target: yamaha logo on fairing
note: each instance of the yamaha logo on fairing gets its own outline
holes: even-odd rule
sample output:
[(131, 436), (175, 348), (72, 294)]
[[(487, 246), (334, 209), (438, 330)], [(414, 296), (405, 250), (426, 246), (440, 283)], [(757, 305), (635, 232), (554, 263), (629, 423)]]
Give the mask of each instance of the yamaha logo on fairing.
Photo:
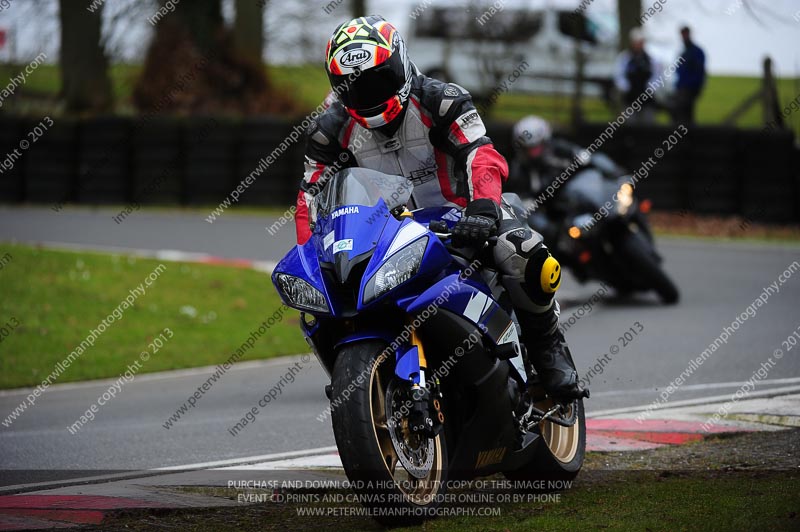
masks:
[(339, 216), (351, 214), (358, 214), (360, 209), (356, 206), (351, 207), (344, 207), (336, 211), (331, 214), (331, 220), (338, 218)]
[(349, 67), (353, 67), (365, 63), (372, 57), (372, 53), (368, 50), (362, 48), (348, 51), (343, 54), (339, 62), (342, 66)]

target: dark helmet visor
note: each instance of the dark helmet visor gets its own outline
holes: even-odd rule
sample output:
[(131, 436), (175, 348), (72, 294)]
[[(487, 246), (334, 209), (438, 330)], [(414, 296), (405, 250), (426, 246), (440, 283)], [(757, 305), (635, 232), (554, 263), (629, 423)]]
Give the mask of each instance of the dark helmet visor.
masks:
[(399, 92), (405, 83), (405, 74), (400, 54), (393, 54), (381, 65), (355, 73), (342, 75), (329, 74), (331, 85), (334, 91), (345, 106), (356, 111), (365, 116), (373, 116), (380, 113), (384, 104)]

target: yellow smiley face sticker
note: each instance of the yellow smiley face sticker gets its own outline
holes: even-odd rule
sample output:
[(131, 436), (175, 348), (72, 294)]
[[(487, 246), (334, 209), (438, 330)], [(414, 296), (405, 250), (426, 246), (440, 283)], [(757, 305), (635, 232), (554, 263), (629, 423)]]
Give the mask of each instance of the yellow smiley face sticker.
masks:
[(543, 264), (540, 276), (540, 282), (542, 290), (546, 293), (555, 293), (559, 288), (561, 280), (561, 270), (560, 265), (556, 259), (551, 256), (549, 256)]

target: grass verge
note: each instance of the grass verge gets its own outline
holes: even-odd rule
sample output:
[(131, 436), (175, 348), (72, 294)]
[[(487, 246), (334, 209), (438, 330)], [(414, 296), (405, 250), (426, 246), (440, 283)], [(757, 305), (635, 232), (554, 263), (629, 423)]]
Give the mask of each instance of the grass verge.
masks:
[[(227, 360), (258, 327), (282, 306), (268, 276), (262, 272), (211, 265), (165, 262), (163, 273), (136, 299), (131, 308), (123, 309), (121, 319), (112, 318), (113, 323), (58, 377), (57, 382), (116, 377), (144, 351), (149, 349), (152, 355), (140, 371), (149, 372), (217, 364)], [(42, 250), (20, 245), (0, 245), (0, 325), (10, 330), (0, 343), (0, 389), (40, 384), (110, 313), (162, 263), (156, 260), (97, 253)], [(241, 360), (261, 359), (308, 351), (298, 327), (298, 313), (288, 309), (242, 356)], [(170, 328), (174, 334), (155, 354), (148, 344), (166, 328)]]

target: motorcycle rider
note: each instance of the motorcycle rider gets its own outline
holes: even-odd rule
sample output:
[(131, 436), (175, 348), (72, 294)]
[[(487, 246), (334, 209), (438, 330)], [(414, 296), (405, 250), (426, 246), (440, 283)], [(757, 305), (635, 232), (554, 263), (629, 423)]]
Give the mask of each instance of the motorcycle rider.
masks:
[(326, 47), (325, 66), (336, 100), (308, 127), (304, 175), (297, 198), (296, 223), (298, 244), (304, 244), (310, 237), (315, 213), (310, 212), (314, 198), (331, 174), (345, 167), (363, 167), (389, 174), (403, 175), (414, 185), (410, 200), (414, 208), (450, 206), (462, 214), (452, 231), (452, 245), (480, 249), (491, 235), (499, 235), (493, 251), (496, 267), (503, 273), (503, 283), (511, 297), (522, 331), (522, 340), (548, 394), (562, 401), (589, 395), (578, 386), (578, 376), (558, 326), (559, 307), (554, 297), (561, 280), (561, 266), (551, 257), (539, 234), (517, 219), (512, 209), (501, 201), (502, 184), (509, 171), (505, 160), (494, 148), (467, 90), (422, 75), (409, 60), (404, 41), (396, 28), (379, 16), (359, 17), (336, 27)]
[[(529, 115), (519, 120), (514, 126), (512, 132), (512, 144), (514, 156), (511, 162), (508, 184), (506, 190), (528, 195), (539, 195), (565, 171), (576, 162), (579, 167), (572, 171), (572, 175), (577, 174), (582, 167), (593, 166), (609, 178), (616, 178), (626, 171), (603, 154), (590, 154), (579, 145), (562, 138), (554, 137), (549, 122), (537, 115)], [(543, 207), (546, 211), (550, 202), (546, 202)]]
[(563, 165), (556, 155), (552, 142), (552, 130), (550, 124), (541, 117), (530, 115), (522, 119), (515, 124), (512, 131), (512, 145), (514, 157), (511, 161), (509, 179), (505, 190), (523, 194), (540, 194), (557, 175), (556, 170)]

